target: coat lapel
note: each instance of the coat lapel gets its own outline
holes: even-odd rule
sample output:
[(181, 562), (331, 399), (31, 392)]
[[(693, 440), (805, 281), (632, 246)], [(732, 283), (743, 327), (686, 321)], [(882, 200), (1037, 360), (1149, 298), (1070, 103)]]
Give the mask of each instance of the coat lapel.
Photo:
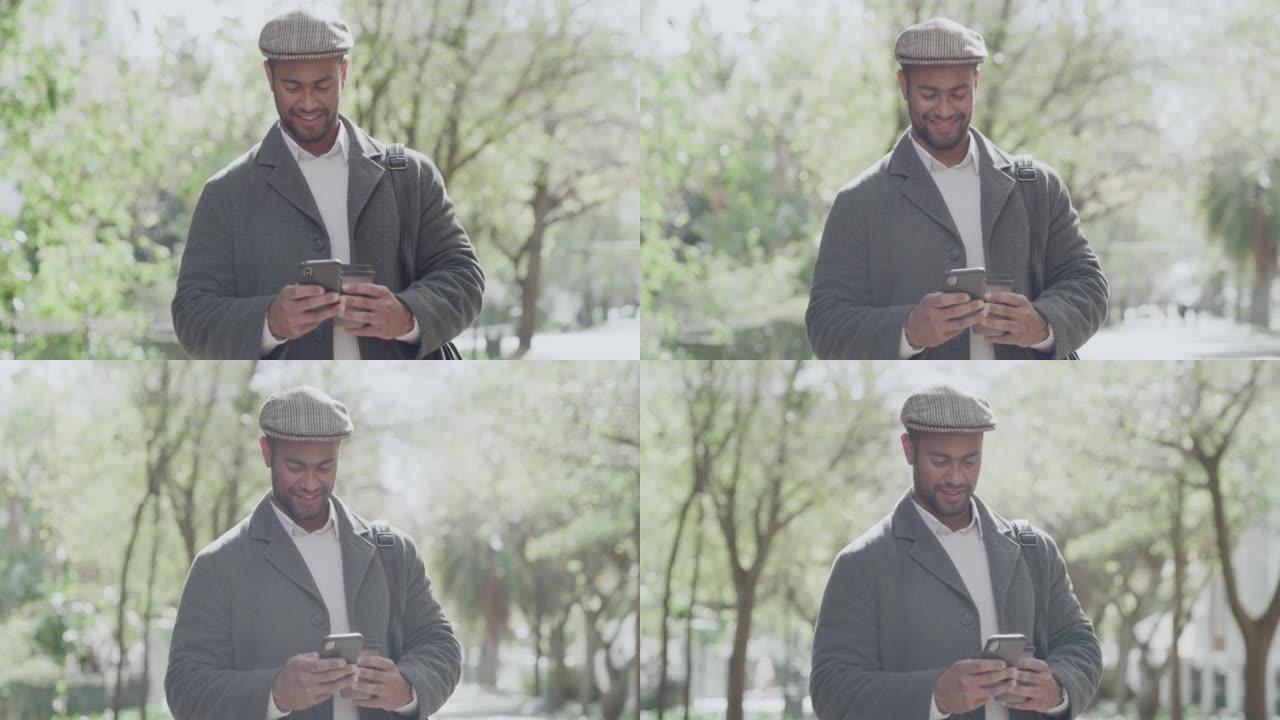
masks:
[(353, 514), (334, 496), (333, 501), (337, 510), (338, 525), (343, 564), (344, 586), (348, 611), (353, 628), (362, 627), (358, 624), (356, 600), (376, 549), (368, 538), (369, 527), (363, 520)]
[(264, 559), (277, 570), (311, 596), (323, 606), (323, 599), (305, 562), (294, 544), (275, 515), (268, 492), (260, 502), (252, 515), (250, 523), (250, 535), (255, 539), (267, 541), (262, 551)]
[(311, 219), (323, 230), (325, 227), (314, 198), (298, 166), (297, 160), (292, 155), (284, 141), (278, 120), (268, 132), (261, 144), (257, 156), (257, 164), (268, 168), (266, 182), (292, 204)]
[(368, 202), (374, 190), (386, 171), (381, 161), (383, 150), (382, 146), (355, 127), (347, 118), (341, 117), (348, 129), (349, 149), (349, 176), (348, 201), (349, 237), (355, 240), (359, 237), (355, 230), (358, 218)]
[(1004, 519), (992, 514), (981, 501), (975, 497), (980, 521), (983, 528), (983, 538), (989, 565), (994, 599), (998, 617), (998, 626), (1003, 630), (1006, 626), (1005, 609), (1007, 605), (1007, 598), (1017, 564), (1021, 554), (1021, 547), (1007, 534), (1010, 527)]
[(896, 537), (912, 541), (909, 551), (910, 557), (927, 571), (971, 603), (972, 599), (955, 566), (933, 533), (925, 524), (915, 508), (910, 490), (895, 509), (893, 521), (894, 533)]
[(905, 178), (900, 189), (906, 198), (959, 240), (960, 235), (952, 217), (935, 183), (918, 156), (912, 144), (909, 129), (900, 138), (891, 156), (888, 167), (889, 173)]
[(988, 271), (992, 271), (993, 250), (999, 252), (994, 246), (993, 230), (996, 221), (1009, 199), (1016, 181), (1009, 175), (1011, 164), (1003, 154), (996, 151), (985, 138), (976, 130), (971, 130), (973, 141), (977, 142), (979, 168), (981, 207), (981, 219), (984, 254)]

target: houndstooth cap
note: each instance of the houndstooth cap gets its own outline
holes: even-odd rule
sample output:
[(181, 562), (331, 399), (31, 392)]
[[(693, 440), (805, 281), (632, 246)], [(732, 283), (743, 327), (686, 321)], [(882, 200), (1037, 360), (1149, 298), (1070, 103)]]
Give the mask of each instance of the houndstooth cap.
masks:
[(346, 406), (318, 389), (308, 386), (299, 386), (275, 393), (266, 400), (259, 412), (259, 425), (265, 436), (284, 440), (316, 442), (338, 440), (348, 437), (353, 432), (353, 425)]
[(933, 385), (915, 392), (905, 401), (901, 413), (901, 420), (906, 429), (924, 432), (964, 432), (975, 433), (993, 431), (996, 426), (996, 419), (989, 404), (985, 399), (949, 385)]
[(954, 21), (944, 18), (932, 18), (910, 26), (900, 33), (895, 44), (895, 56), (900, 65), (952, 65), (981, 63), (987, 56), (987, 51), (982, 35)]
[(259, 38), (259, 47), (266, 59), (281, 60), (306, 60), (342, 57), (349, 53), (353, 45), (352, 34), (345, 23), (333, 16), (306, 10), (296, 10), (270, 19), (263, 28)]

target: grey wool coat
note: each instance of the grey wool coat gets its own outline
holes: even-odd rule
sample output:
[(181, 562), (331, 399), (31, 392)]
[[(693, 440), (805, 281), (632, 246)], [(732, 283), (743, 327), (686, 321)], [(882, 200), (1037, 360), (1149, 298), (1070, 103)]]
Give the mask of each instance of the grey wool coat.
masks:
[[(273, 681), (290, 656), (318, 651), (330, 627), (325, 605), (304, 560), (272, 510), (268, 493), (250, 516), (198, 554), (184, 586), (173, 632), (165, 684), (169, 706), (176, 720), (239, 720), (265, 718)], [(367, 522), (334, 499), (351, 631), (380, 642), (390, 651), (389, 634), (390, 597), (385, 552), (401, 553), (403, 616), (399, 629), (401, 656), (392, 658), (418, 694), (417, 719), (424, 720), (439, 709), (457, 686), (461, 670), (461, 650), (450, 625), (434, 595), (414, 543), (393, 529), (394, 548), (376, 548)], [(332, 700), (289, 715), (293, 720), (329, 720), (332, 716)], [(401, 717), (387, 711), (360, 709), (361, 720), (388, 720)]]
[[(822, 720), (896, 720), (928, 717), (935, 680), (955, 661), (979, 657), (983, 645), (976, 608), (953, 562), (916, 510), (909, 492), (890, 515), (844, 549), (835, 560), (821, 603), (814, 636), (810, 690), (815, 715)], [(1036, 657), (1046, 661), (1071, 700), (1067, 717), (1078, 717), (1092, 702), (1101, 674), (1100, 644), (1072, 589), (1063, 558), (1050, 537), (1036, 528), (1034, 546), (1020, 545), (1009, 522), (976, 501), (990, 568), (1000, 633), (1021, 633), (1036, 643)], [(1037, 713), (1010, 710), (1011, 720), (1038, 718)], [(980, 708), (953, 718), (983, 719), (986, 710)]]
[[(805, 321), (814, 353), (821, 359), (897, 359), (901, 335), (909, 311), (928, 293), (941, 290), (945, 271), (969, 266), (959, 232), (935, 183), (913, 148), (909, 129), (889, 154), (837, 193), (823, 231)], [(1053, 356), (1061, 360), (1076, 350), (1099, 329), (1107, 313), (1108, 286), (1097, 259), (1083, 233), (1065, 185), (1055, 170), (1037, 161), (1034, 188), (1039, 226), (1033, 229), (1013, 172), (1011, 157), (973, 129), (979, 164), (980, 208), (985, 264), (988, 273), (1007, 272), (1014, 276), (1014, 292), (1027, 296), (1051, 326), (1056, 339)], [(1032, 232), (1046, 238), (1042, 293), (1031, 298), (1030, 239)], [(920, 359), (969, 359), (970, 330), (920, 355)], [(1046, 359), (1045, 353), (1006, 345), (996, 345), (997, 359)]]
[[(171, 307), (174, 326), (181, 346), (194, 358), (250, 359), (259, 357), (264, 319), (271, 302), (283, 286), (297, 281), (300, 261), (330, 258), (330, 241), (315, 200), (276, 122), (258, 145), (207, 181), (195, 209)], [(402, 247), (399, 213), (393, 183), (382, 159), (383, 145), (341, 115), (350, 139), (348, 205), (351, 262), (374, 266), (376, 283), (387, 286), (412, 312), (422, 332), (419, 346), (374, 338), (359, 338), (362, 359), (408, 359), (424, 357), (465, 330), (481, 310), (484, 276), (469, 238), (457, 219), (438, 169), (423, 155), (407, 148), (408, 168), (404, 171), (411, 206), (407, 216), (418, 220), (411, 232), (412, 247)], [(327, 321), (313, 332), (279, 346), (269, 358), (298, 359), (332, 359), (332, 323)]]

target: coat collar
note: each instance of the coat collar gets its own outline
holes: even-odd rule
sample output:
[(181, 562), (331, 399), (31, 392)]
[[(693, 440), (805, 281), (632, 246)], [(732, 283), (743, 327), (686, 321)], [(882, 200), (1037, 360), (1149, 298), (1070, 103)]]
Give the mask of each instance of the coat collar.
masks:
[[(260, 144), (256, 159), (258, 165), (268, 168), (266, 180), (271, 187), (323, 229), (324, 224), (313, 196), (294, 155), (285, 141), (278, 119), (268, 131)], [(338, 116), (346, 131), (349, 181), (348, 188), (348, 213), (349, 235), (354, 243), (357, 239), (355, 231), (357, 220), (385, 171), (382, 163), (383, 145), (370, 137), (343, 114)]]
[[(935, 183), (916, 151), (912, 141), (911, 130), (907, 129), (900, 137), (891, 153), (887, 170), (890, 174), (904, 178), (900, 191), (916, 206), (960, 241), (959, 232)], [(1015, 181), (1012, 175), (1010, 158), (977, 130), (970, 127), (971, 142), (975, 144), (977, 152), (981, 210), (981, 220), (984, 250), (990, 265), (991, 237), (995, 222), (1010, 197)]]
[[(295, 544), (275, 515), (271, 500), (271, 494), (269, 490), (261, 500), (250, 517), (249, 532), (251, 538), (264, 542), (262, 553), (265, 560), (319, 602), (323, 601), (312, 575)], [(355, 612), (357, 595), (376, 550), (368, 523), (348, 509), (335, 495), (331, 500), (336, 522), (343, 563), (344, 586), (349, 614)]]
[[(960, 595), (973, 602), (954, 564), (933, 532), (927, 526), (916, 510), (912, 494), (909, 489), (893, 512), (892, 523), (894, 536), (911, 543), (908, 554), (927, 571)], [(1004, 518), (990, 511), (976, 495), (974, 500), (983, 543), (987, 553), (993, 592), (998, 614), (1004, 615), (1004, 599), (1007, 595), (1020, 554), (1020, 546), (1012, 537), (1012, 527)]]

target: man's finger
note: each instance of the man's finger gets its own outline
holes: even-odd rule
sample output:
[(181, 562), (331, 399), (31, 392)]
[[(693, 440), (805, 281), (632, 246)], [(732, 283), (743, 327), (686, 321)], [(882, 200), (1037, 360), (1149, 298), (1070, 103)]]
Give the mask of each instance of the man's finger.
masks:
[(313, 673), (310, 685), (315, 688), (326, 690), (332, 688), (339, 689), (343, 687), (349, 687), (354, 684), (358, 671), (355, 666), (338, 670), (331, 670), (320, 673)]
[(372, 297), (378, 297), (386, 294), (387, 290), (384, 286), (372, 283), (344, 283), (343, 288), (344, 292), (348, 294)]
[(388, 658), (377, 655), (364, 655), (359, 658), (359, 664), (361, 667), (372, 668), (384, 671), (397, 669), (395, 662)]
[(296, 311), (307, 311), (339, 302), (340, 298), (336, 293), (326, 293), (322, 294), (299, 298), (292, 301), (292, 306), (290, 309)]
[(302, 298), (311, 297), (323, 294), (328, 291), (323, 285), (311, 283), (306, 284), (294, 284), (286, 286), (284, 289), (290, 291), (290, 295), (294, 298)]
[(944, 308), (962, 304), (971, 300), (970, 296), (966, 293), (958, 292), (939, 292), (924, 296), (928, 304), (940, 308)]
[(1013, 306), (1021, 306), (1029, 303), (1028, 299), (1024, 296), (1016, 293), (1000, 291), (987, 293), (985, 296), (988, 301), (998, 304)]

